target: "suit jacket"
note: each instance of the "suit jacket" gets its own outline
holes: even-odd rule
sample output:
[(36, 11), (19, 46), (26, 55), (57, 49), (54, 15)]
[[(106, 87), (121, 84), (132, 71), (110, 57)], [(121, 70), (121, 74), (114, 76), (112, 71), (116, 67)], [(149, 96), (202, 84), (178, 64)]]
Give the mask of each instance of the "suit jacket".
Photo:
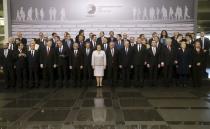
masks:
[(48, 55), (47, 51), (47, 47), (46, 47), (42, 49), (40, 53), (40, 64), (43, 64), (44, 67), (53, 67), (54, 64), (56, 64), (56, 57), (55, 48), (50, 48), (50, 51)]
[(39, 51), (35, 50), (34, 55), (34, 56), (31, 55), (31, 51), (28, 51), (27, 54), (27, 59), (29, 70), (34, 68), (37, 69), (39, 68), (40, 62), (40, 55)]
[(109, 37), (108, 39), (108, 43), (110, 43), (112, 41), (113, 42), (117, 42), (117, 38), (113, 37)]
[(70, 53), (70, 55), (69, 58), (70, 56), (69, 61), (69, 65), (73, 67), (74, 68), (78, 68), (83, 65), (83, 55), (81, 51), (81, 50), (78, 49), (77, 52), (76, 56), (73, 49)]
[(86, 68), (90, 67), (91, 69), (91, 61), (93, 49), (89, 48), (89, 53), (87, 56), (87, 51), (86, 50), (88, 49), (84, 48), (83, 51), (83, 66)]
[(133, 52), (131, 48), (129, 48), (127, 53), (126, 55), (125, 47), (121, 49), (119, 61), (120, 65), (122, 65), (124, 67), (131, 67), (129, 66), (133, 65)]
[(8, 54), (6, 58), (4, 54), (4, 49), (0, 49), (0, 66), (4, 66), (2, 67), (6, 68), (4, 67), (9, 68), (13, 68), (15, 62), (14, 58), (14, 54), (13, 51), (8, 49)]
[[(204, 49), (206, 49), (208, 51), (210, 47), (210, 40), (208, 38), (204, 37)], [(201, 44), (201, 48), (203, 48), (202, 38), (201, 40), (201, 38), (197, 39), (199, 40)]]
[[(26, 51), (22, 50), (22, 52), (21, 52), (18, 50), (17, 49), (14, 53), (15, 61), (15, 66), (21, 68), (26, 68), (27, 66), (27, 55)], [(18, 55), (22, 53), (23, 54), (25, 54), (25, 56), (20, 56)]]
[(96, 40), (97, 44), (102, 44), (102, 37), (97, 38), (97, 42)]
[(62, 40), (63, 46), (67, 47), (69, 50), (73, 50), (73, 46), (74, 42), (73, 39), (70, 39), (70, 44), (67, 44), (69, 43), (65, 40)]
[(151, 67), (155, 67), (159, 65), (157, 64), (159, 64), (161, 59), (159, 58), (161, 58), (160, 49), (156, 48), (156, 53), (154, 56), (152, 49), (152, 47), (148, 49), (146, 60), (147, 64), (151, 65), (149, 66)]
[(179, 49), (177, 53), (178, 68), (177, 70), (179, 71), (176, 71), (180, 74), (188, 74), (190, 69), (189, 70), (189, 65), (190, 65), (192, 60), (192, 56), (189, 50), (190, 49), (185, 49), (184, 53), (182, 49)]
[(23, 39), (17, 38), (16, 39), (20, 39), (20, 41), (21, 42), (24, 44), (25, 47), (27, 44), (27, 39), (25, 38), (21, 38)]
[(118, 49), (114, 48), (114, 54), (112, 57), (111, 49), (109, 48), (106, 52), (107, 63), (107, 67), (109, 68), (113, 68), (111, 67), (116, 68), (117, 68), (119, 63), (119, 53)]
[(55, 47), (56, 59), (56, 64), (59, 66), (68, 66), (69, 52), (67, 46), (63, 46), (62, 50), (60, 53), (58, 46), (56, 49)]
[(121, 44), (119, 44), (119, 41), (117, 41), (115, 42), (116, 46), (117, 49), (120, 50), (124, 47), (124, 42), (125, 41), (121, 40)]
[(141, 48), (138, 52), (138, 45), (136, 44), (133, 48), (134, 54), (134, 58), (133, 56), (134, 60), (134, 64), (135, 66), (139, 66), (139, 65), (143, 66), (145, 61), (146, 61), (146, 57), (147, 51), (146, 53), (147, 50), (145, 46), (143, 45), (141, 45)]
[[(202, 50), (199, 52), (198, 52), (194, 49), (193, 48), (192, 55), (192, 68), (200, 67), (200, 69), (203, 65), (205, 60), (204, 56), (204, 52)], [(198, 63), (202, 64), (199, 66), (197, 66), (197, 62)]]
[(162, 50), (161, 61), (162, 63), (163, 61), (165, 65), (174, 65), (174, 61), (175, 61), (177, 57), (176, 58), (177, 54), (177, 49), (175, 47), (171, 47), (171, 51), (167, 46), (164, 46)]

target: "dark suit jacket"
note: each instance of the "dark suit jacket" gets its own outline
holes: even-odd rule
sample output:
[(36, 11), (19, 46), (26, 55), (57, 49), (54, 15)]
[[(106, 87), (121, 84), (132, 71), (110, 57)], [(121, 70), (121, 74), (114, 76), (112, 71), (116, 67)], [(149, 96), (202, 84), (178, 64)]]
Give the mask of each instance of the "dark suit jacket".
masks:
[(91, 67), (91, 61), (93, 49), (90, 48), (89, 53), (87, 56), (86, 48), (84, 48), (82, 54), (83, 52), (83, 66), (86, 68)]
[(165, 65), (174, 65), (174, 61), (175, 61), (177, 57), (176, 58), (177, 54), (177, 49), (175, 47), (171, 47), (171, 50), (168, 49), (167, 46), (164, 46), (162, 50), (161, 61), (162, 63), (163, 61)]
[(27, 44), (27, 39), (25, 38), (21, 38), (23, 39), (17, 38), (16, 39), (20, 39), (20, 41), (21, 42), (24, 44), (25, 47)]
[(188, 74), (190, 69), (189, 70), (189, 65), (190, 65), (192, 60), (192, 56), (189, 50), (190, 49), (185, 49), (184, 53), (182, 50), (183, 49), (179, 49), (177, 53), (178, 68), (177, 71), (179, 74)]
[(195, 49), (193, 49), (192, 54), (192, 68), (194, 68), (198, 67), (197, 64), (198, 63), (202, 64), (199, 66), (201, 68), (203, 65), (205, 60), (204, 56), (204, 52), (202, 50), (198, 53)]
[(6, 58), (4, 55), (4, 49), (0, 49), (0, 66), (3, 66), (5, 69), (5, 67), (9, 68), (13, 68), (15, 62), (14, 55), (13, 51), (12, 50), (8, 50), (8, 54)]
[(46, 47), (42, 49), (40, 53), (40, 64), (43, 64), (44, 67), (53, 67), (54, 64), (56, 64), (56, 59), (55, 48), (51, 48), (49, 54), (47, 54), (47, 47)]
[(159, 65), (157, 64), (159, 64), (161, 59), (159, 58), (161, 58), (160, 49), (156, 48), (156, 53), (154, 56), (152, 49), (152, 47), (148, 49), (146, 60), (148, 65), (149, 63), (150, 67), (155, 67)]
[(69, 50), (73, 50), (73, 46), (74, 42), (73, 39), (70, 39), (70, 45), (67, 44), (69, 43), (65, 40), (62, 40), (63, 46), (67, 47)]
[(120, 56), (119, 61), (120, 65), (122, 65), (124, 67), (131, 67), (129, 66), (133, 65), (133, 52), (131, 48), (129, 48), (127, 54), (126, 53), (125, 48), (122, 48), (120, 52)]
[(14, 52), (15, 62), (15, 66), (21, 68), (26, 68), (27, 66), (27, 55), (26, 50), (25, 52), (23, 49), (21, 53), (26, 54), (26, 56), (19, 56), (20, 52), (21, 51), (17, 50)]
[(138, 45), (136, 44), (133, 48), (134, 54), (134, 58), (133, 56), (134, 61), (134, 65), (137, 66), (141, 65), (142, 66), (143, 66), (145, 61), (146, 61), (146, 56), (147, 52), (145, 51), (147, 51), (145, 46), (143, 45), (141, 45), (141, 50), (138, 51)]
[(29, 70), (34, 68), (37, 69), (39, 68), (40, 62), (40, 55), (39, 51), (35, 50), (34, 56), (31, 55), (31, 51), (28, 51), (27, 54), (27, 58)]
[(70, 56), (69, 61), (69, 65), (73, 67), (74, 68), (78, 68), (83, 65), (83, 55), (80, 49), (79, 51), (78, 49), (77, 54), (77, 55), (74, 54), (74, 50), (73, 49), (70, 53), (70, 54), (69, 58)]
[(65, 46), (63, 46), (62, 52), (60, 52), (58, 47), (55, 48), (56, 58), (56, 64), (59, 66), (68, 66), (69, 52), (68, 48)]
[(117, 68), (119, 64), (119, 53), (118, 49), (114, 48), (114, 54), (112, 57), (111, 49), (109, 49), (111, 48), (107, 49), (106, 53), (107, 63), (107, 67), (110, 68)]
[(108, 43), (110, 43), (112, 41), (113, 42), (117, 42), (117, 38), (113, 37), (109, 37), (108, 39)]
[[(205, 37), (204, 40), (204, 49), (206, 49), (208, 51), (210, 47), (210, 40), (209, 39)], [(197, 39), (200, 41), (201, 45), (202, 49), (203, 48), (203, 44), (201, 38)]]

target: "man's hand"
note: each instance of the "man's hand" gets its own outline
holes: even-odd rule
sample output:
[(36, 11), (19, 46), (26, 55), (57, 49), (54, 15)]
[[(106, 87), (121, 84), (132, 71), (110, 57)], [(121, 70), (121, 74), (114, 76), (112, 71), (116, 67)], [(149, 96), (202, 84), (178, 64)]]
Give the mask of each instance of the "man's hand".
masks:
[(55, 68), (58, 66), (55, 64), (52, 66)]
[(80, 69), (83, 69), (83, 66), (81, 64)]
[(40, 68), (43, 68), (43, 64), (40, 64)]

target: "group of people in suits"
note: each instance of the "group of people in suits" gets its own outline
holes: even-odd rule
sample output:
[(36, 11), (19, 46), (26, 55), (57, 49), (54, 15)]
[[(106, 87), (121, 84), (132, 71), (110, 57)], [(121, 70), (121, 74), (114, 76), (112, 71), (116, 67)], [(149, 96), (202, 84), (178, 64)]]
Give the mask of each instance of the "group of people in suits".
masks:
[(88, 86), (92, 85), (93, 76), (96, 76), (96, 87), (103, 87), (103, 79), (107, 80), (107, 85), (116, 86), (120, 86), (122, 85), (126, 87), (133, 85), (137, 87), (143, 87), (147, 81), (148, 85), (155, 86), (161, 82), (167, 87), (173, 84), (176, 85), (185, 86), (189, 84), (190, 78), (194, 87), (198, 87), (202, 85), (202, 80), (206, 75), (206, 69), (208, 60), (210, 44), (209, 39), (205, 37), (205, 32), (200, 32), (200, 38), (196, 39), (194, 33), (187, 33), (185, 36), (175, 31), (173, 37), (169, 37), (166, 30), (161, 31), (160, 36), (158, 33), (154, 32), (148, 41), (144, 34), (140, 34), (138, 38), (132, 37), (128, 38), (128, 34), (117, 34), (116, 37), (113, 31), (109, 31), (109, 37), (105, 37), (105, 33), (101, 31), (98, 37), (92, 33), (89, 34), (89, 38), (85, 38), (84, 30), (80, 30), (79, 33), (74, 40), (68, 32), (64, 33), (64, 38), (61, 40), (57, 33), (53, 32), (52, 34), (52, 38), (49, 38), (41, 32), (39, 34), (39, 38), (33, 38), (27, 45), (27, 39), (23, 37), (21, 32), (17, 32), (17, 38), (9, 37), (9, 39), (4, 42), (3, 47), (0, 51), (0, 69), (3, 70), (6, 88), (13, 87), (28, 87), (32, 88), (41, 86), (48, 87), (58, 86), (62, 87), (65, 86), (67, 87), (72, 85), (76, 87), (80, 87), (84, 85)]

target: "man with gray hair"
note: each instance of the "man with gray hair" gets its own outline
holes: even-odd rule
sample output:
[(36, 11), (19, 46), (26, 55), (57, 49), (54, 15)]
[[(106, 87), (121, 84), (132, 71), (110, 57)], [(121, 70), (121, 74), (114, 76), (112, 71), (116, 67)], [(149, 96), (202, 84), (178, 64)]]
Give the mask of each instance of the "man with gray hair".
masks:
[(164, 68), (163, 69), (164, 82), (165, 86), (167, 86), (168, 87), (172, 82), (173, 68), (176, 64), (177, 63), (176, 58), (176, 54), (177, 50), (172, 46), (172, 39), (170, 38), (166, 38), (166, 46), (163, 47), (161, 56), (160, 67)]
[(4, 74), (5, 82), (5, 88), (15, 87), (13, 86), (15, 86), (14, 73), (14, 59), (12, 50), (11, 50), (7, 47), (9, 47), (9, 44), (7, 40), (5, 40), (3, 45), (3, 49), (0, 49), (0, 69), (3, 70)]

